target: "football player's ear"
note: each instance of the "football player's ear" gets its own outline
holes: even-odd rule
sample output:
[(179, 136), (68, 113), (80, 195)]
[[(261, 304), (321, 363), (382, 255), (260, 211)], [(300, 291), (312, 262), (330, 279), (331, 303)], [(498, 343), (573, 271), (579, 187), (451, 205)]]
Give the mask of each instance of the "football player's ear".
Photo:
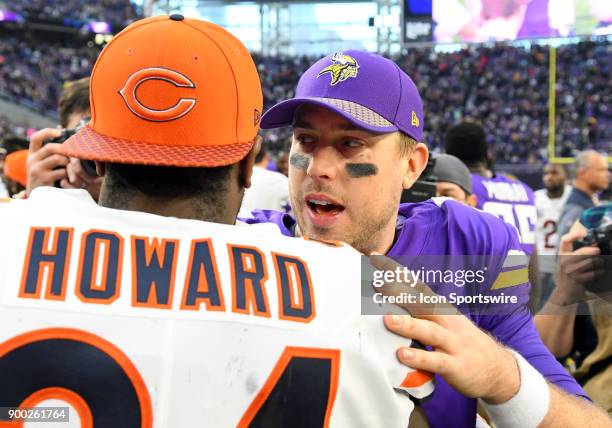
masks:
[(469, 206), (475, 208), (477, 205), (477, 195), (473, 194), (467, 196), (466, 201)]
[(240, 162), (240, 171), (241, 185), (245, 188), (251, 187), (251, 179), (255, 162), (255, 159), (261, 148), (263, 142), (263, 138), (259, 135), (257, 135), (253, 146), (247, 155)]
[(404, 189), (410, 188), (422, 173), (427, 165), (429, 154), (427, 147), (422, 143), (417, 143), (414, 147), (409, 155), (406, 171), (402, 184)]
[(94, 161), (96, 169), (96, 172), (99, 177), (103, 177), (105, 174), (105, 163), (103, 162), (98, 161)]

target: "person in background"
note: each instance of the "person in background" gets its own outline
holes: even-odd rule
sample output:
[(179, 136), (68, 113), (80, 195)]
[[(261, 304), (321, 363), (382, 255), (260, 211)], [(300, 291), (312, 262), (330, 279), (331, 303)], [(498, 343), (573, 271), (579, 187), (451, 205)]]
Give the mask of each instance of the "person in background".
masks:
[[(579, 153), (576, 157), (574, 166), (575, 174), (573, 186), (561, 211), (559, 218), (557, 230), (558, 236), (563, 236), (571, 230), (584, 212), (597, 205), (597, 193), (609, 188), (610, 175), (606, 158), (594, 150), (586, 150)], [(558, 357), (569, 355), (570, 368), (580, 367), (585, 358), (593, 352), (598, 345), (598, 337), (596, 325), (594, 324), (590, 305), (582, 301), (578, 301), (575, 305), (563, 306), (563, 311), (572, 310), (574, 314), (568, 315), (561, 328), (567, 330), (564, 334), (571, 334), (572, 339), (570, 348), (563, 347), (559, 350), (560, 343), (556, 340), (548, 340), (547, 344), (552, 353)], [(550, 307), (545, 304), (540, 312), (549, 312), (557, 302), (556, 294), (563, 294), (563, 290), (557, 283), (558, 293), (555, 289), (550, 297)], [(545, 336), (551, 327), (538, 326), (539, 333)], [(540, 318), (539, 323), (552, 318), (559, 323), (563, 317)], [(561, 252), (561, 242), (557, 246), (557, 253)]]
[(286, 176), (288, 176), (288, 165), (289, 153), (285, 151), (283, 151), (278, 155), (277, 162), (277, 171)]
[[(612, 379), (612, 274), (609, 254), (602, 258), (602, 251), (598, 246), (589, 245), (573, 250), (572, 243), (585, 237), (589, 229), (605, 227), (612, 224), (612, 203), (587, 209), (568, 233), (561, 238), (559, 253), (559, 271), (555, 278), (556, 286), (548, 301), (533, 319), (543, 341), (554, 355), (560, 358), (575, 353), (577, 348), (583, 348), (585, 329), (581, 319), (588, 318), (594, 327), (597, 343), (578, 364), (574, 374), (594, 402), (606, 411), (612, 417), (612, 394), (610, 390)], [(587, 305), (590, 316), (586, 316), (580, 305)]]
[(472, 183), (469, 170), (459, 159), (454, 156), (446, 154), (433, 154), (432, 156), (435, 160), (433, 175), (437, 178), (436, 187), (436, 196), (441, 197), (449, 197), (457, 201), (475, 208), (478, 200), (472, 191)]
[(257, 209), (268, 210), (289, 211), (289, 187), (288, 178), (284, 175), (278, 172), (268, 170), (269, 156), (263, 145), (260, 150), (255, 159), (255, 164), (253, 172), (251, 187), (246, 190), (242, 203), (239, 216), (242, 217), (248, 217), (253, 210)]
[(593, 150), (586, 150), (579, 153), (576, 157), (575, 164), (575, 177), (573, 182), (573, 186), (559, 217), (557, 234), (561, 236), (565, 235), (579, 218), (582, 213), (587, 209), (595, 206), (597, 193), (608, 189), (610, 178), (610, 173), (608, 169), (608, 163), (605, 157), (599, 153)]
[[(31, 149), (28, 159), (28, 180), (26, 194), (29, 195), (34, 188), (42, 186), (51, 186), (58, 185), (63, 188), (82, 188), (87, 190), (96, 201), (98, 198), (102, 181), (101, 177), (91, 175), (84, 170), (79, 159), (66, 157), (62, 154), (61, 143), (45, 143), (41, 148)], [(60, 137), (62, 130), (73, 130), (80, 127), (82, 121), (89, 121), (90, 112), (89, 99), (89, 78), (84, 78), (66, 84), (59, 102), (60, 129), (47, 129), (42, 137), (47, 141)]]
[(14, 152), (13, 152), (7, 156), (3, 166), (4, 178), (9, 196), (14, 197), (24, 190), (27, 183), (27, 178), (26, 163), (28, 154), (28, 150), (19, 150)]
[(534, 197), (532, 189), (524, 183), (510, 178), (503, 174), (496, 174), (492, 168), (494, 160), (490, 152), (484, 130), (481, 125), (471, 122), (462, 122), (449, 130), (446, 136), (445, 149), (446, 153), (456, 156), (467, 166), (471, 173), (473, 191), (477, 199), (476, 207), (499, 217), (516, 228), (521, 239), (521, 247), (526, 254), (531, 256), (534, 252), (535, 238), (534, 232), (537, 221), (537, 213), (534, 203)]
[(545, 166), (543, 173), (543, 182), (544, 188), (534, 192), (534, 199), (538, 216), (538, 221), (536, 227), (536, 242), (539, 258), (538, 262), (542, 289), (540, 307), (547, 301), (554, 287), (553, 276), (556, 263), (554, 255), (558, 242), (557, 227), (561, 210), (572, 188), (567, 183), (567, 173), (563, 165), (551, 163)]
[(445, 144), (446, 153), (456, 156), (467, 166), (471, 173), (473, 192), (476, 196), (477, 208), (494, 215), (511, 225), (517, 230), (520, 239), (522, 251), (529, 256), (529, 280), (531, 284), (529, 307), (534, 314), (537, 309), (541, 294), (541, 289), (537, 253), (535, 246), (535, 228), (537, 221), (537, 212), (535, 207), (533, 190), (527, 185), (520, 181), (502, 174), (496, 174), (493, 170), (494, 158), (491, 154), (484, 130), (481, 125), (471, 122), (463, 122), (454, 126), (447, 132)]
[(12, 194), (8, 188), (12, 186), (4, 175), (4, 167), (7, 157), (13, 153), (22, 150), (27, 149), (28, 145), (28, 140), (17, 135), (9, 134), (4, 136), (0, 141), (0, 199), (12, 197)]

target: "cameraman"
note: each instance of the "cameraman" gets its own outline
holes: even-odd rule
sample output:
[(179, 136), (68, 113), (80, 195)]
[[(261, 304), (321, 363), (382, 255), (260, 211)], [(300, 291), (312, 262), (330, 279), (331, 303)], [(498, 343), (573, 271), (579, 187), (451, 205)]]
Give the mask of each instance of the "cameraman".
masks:
[(433, 175), (436, 179), (436, 196), (441, 197), (449, 197), (460, 203), (474, 207), (477, 205), (477, 199), (472, 190), (472, 182), (469, 170), (462, 161), (453, 155), (439, 153), (431, 155), (435, 161)]
[(60, 99), (59, 106), (60, 125), (62, 129), (48, 129), (39, 131), (32, 136), (30, 142), (30, 152), (27, 163), (28, 176), (27, 187), (27, 196), (35, 187), (58, 185), (63, 188), (82, 188), (88, 190), (92, 197), (97, 201), (102, 179), (91, 175), (84, 171), (79, 159), (67, 157), (61, 154), (61, 142), (47, 142), (61, 137), (63, 130), (73, 130), (79, 126), (82, 120), (88, 120), (90, 115), (89, 94), (89, 77), (67, 83)]
[(606, 158), (601, 154), (593, 150), (586, 150), (579, 153), (576, 157), (574, 166), (575, 172), (573, 187), (562, 209), (558, 222), (557, 235), (561, 236), (565, 235), (579, 218), (582, 213), (587, 209), (597, 205), (597, 193), (607, 189), (610, 182), (610, 175)]
[[(589, 228), (596, 228), (596, 224), (588, 224), (589, 216), (598, 213), (612, 217), (612, 203), (588, 211), (581, 217), (580, 222), (576, 222), (568, 234), (564, 235), (561, 239), (557, 274), (555, 278), (556, 286), (549, 300), (534, 319), (537, 328), (544, 343), (557, 358), (568, 356), (575, 346), (575, 342), (584, 339), (575, 335), (579, 303), (587, 300), (589, 309), (597, 335), (598, 341), (594, 350), (587, 355), (574, 374), (591, 398), (612, 416), (612, 393), (609, 388), (612, 383), (612, 284), (609, 253), (604, 260), (600, 246), (584, 246), (572, 251), (572, 242), (586, 238)], [(607, 243), (609, 251), (610, 236), (608, 231)], [(598, 230), (605, 230), (603, 225)]]

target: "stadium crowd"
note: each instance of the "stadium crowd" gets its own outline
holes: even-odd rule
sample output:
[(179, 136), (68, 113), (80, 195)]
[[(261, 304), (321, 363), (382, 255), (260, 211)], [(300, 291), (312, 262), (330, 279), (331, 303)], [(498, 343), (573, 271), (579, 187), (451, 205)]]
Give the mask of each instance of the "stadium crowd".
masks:
[(20, 14), (24, 19), (45, 19), (60, 20), (67, 25), (93, 21), (104, 21), (115, 27), (124, 27), (133, 21), (142, 17), (142, 13), (135, 4), (128, 0), (97, 0), (93, 1), (79, 0), (1, 0), (0, 5), (0, 10), (6, 10)]
[(0, 41), (0, 93), (11, 100), (31, 108), (38, 112), (52, 117), (56, 115), (58, 100), (64, 83), (90, 74), (99, 50), (85, 47), (81, 48), (70, 48), (48, 43), (38, 43), (34, 44), (21, 39), (13, 38), (8, 38)]
[[(548, 127), (548, 52), (546, 47), (534, 45), (528, 49), (505, 45), (486, 47), (475, 45), (452, 53), (436, 53), (430, 48), (412, 49), (393, 59), (413, 77), (423, 96), (426, 115), (424, 134), (425, 143), (435, 151), (441, 148), (446, 128), (464, 118), (480, 118), (491, 143), (495, 145), (497, 163), (539, 163), (547, 157)], [(608, 39), (603, 38), (597, 42), (586, 41), (559, 47), (557, 55), (556, 143), (561, 149), (557, 155), (570, 155), (572, 150), (582, 150), (589, 147), (608, 151), (612, 137), (612, 99), (608, 89), (612, 64), (611, 45)], [(29, 106), (46, 115), (54, 115), (63, 82), (88, 75), (99, 51), (97, 47), (74, 48), (44, 43), (32, 43), (9, 39), (0, 41), (0, 93), (11, 99)], [(299, 76), (314, 62), (315, 58), (301, 57), (263, 57), (255, 54), (264, 94), (264, 110), (280, 100), (291, 97)], [(265, 139), (271, 152), (277, 156), (287, 148), (287, 130), (266, 132)]]

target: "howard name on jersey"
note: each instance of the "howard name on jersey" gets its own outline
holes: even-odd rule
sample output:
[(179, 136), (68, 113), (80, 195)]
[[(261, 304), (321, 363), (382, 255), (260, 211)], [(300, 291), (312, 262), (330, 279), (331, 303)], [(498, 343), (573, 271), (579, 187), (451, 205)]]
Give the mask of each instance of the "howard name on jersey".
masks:
[(86, 192), (39, 188), (26, 200), (0, 204), (1, 229), (0, 258), (0, 374), (0, 407), (30, 407), (54, 399), (68, 403), (81, 421), (96, 426), (188, 427), (195, 426), (355, 426), (406, 427), (413, 405), (406, 392), (422, 398), (432, 390), (431, 376), (402, 367), (395, 358), (395, 349), (410, 342), (387, 332), (380, 318), (360, 316), (360, 254), (346, 245), (334, 246), (282, 237), (274, 226), (230, 226), (98, 207)]

